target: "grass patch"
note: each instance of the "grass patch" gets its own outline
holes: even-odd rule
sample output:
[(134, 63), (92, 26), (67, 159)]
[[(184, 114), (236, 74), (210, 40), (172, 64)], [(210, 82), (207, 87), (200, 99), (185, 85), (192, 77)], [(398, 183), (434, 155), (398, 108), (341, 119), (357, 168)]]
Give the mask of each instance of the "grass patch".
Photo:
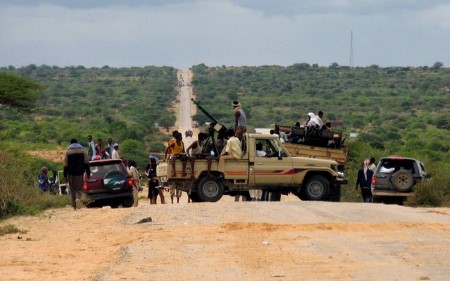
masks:
[(14, 225), (8, 224), (10, 225), (1, 226), (0, 229), (0, 236), (7, 235), (7, 234), (20, 233), (25, 233), (27, 232), (18, 228)]

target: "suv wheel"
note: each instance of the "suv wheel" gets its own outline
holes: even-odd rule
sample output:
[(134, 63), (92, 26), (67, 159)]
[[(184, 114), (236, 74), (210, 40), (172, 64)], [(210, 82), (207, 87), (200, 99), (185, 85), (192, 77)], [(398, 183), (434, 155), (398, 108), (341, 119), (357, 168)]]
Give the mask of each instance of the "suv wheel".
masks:
[(409, 171), (404, 169), (400, 169), (392, 175), (391, 181), (396, 190), (400, 192), (405, 192), (410, 191), (414, 183), (414, 179), (412, 173)]

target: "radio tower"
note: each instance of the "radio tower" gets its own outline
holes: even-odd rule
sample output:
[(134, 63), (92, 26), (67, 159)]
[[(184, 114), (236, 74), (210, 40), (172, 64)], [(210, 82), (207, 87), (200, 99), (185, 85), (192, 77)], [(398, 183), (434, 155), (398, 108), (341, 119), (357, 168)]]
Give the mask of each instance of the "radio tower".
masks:
[(350, 46), (350, 58), (349, 65), (352, 69), (354, 67), (353, 54), (353, 33), (351, 30)]

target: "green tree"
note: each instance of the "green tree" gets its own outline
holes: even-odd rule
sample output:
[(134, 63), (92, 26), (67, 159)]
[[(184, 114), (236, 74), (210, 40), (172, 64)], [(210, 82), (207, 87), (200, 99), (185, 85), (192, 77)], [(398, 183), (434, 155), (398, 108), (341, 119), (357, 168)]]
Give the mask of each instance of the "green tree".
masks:
[(39, 84), (30, 79), (17, 76), (12, 74), (6, 73), (0, 73), (0, 105), (4, 105), (23, 113), (30, 113), (36, 111), (37, 109), (36, 103), (39, 98), (39, 94), (44, 88)]
[(167, 132), (169, 131), (169, 127), (173, 126), (175, 124), (176, 118), (174, 114), (172, 113), (170, 113), (170, 114), (162, 116), (158, 120), (158, 124), (164, 128), (165, 128)]
[(440, 69), (445, 65), (441, 62), (435, 62), (431, 68), (432, 69), (436, 70)]
[(128, 140), (123, 141), (120, 146), (121, 156), (124, 159), (131, 159), (135, 160), (138, 165), (138, 166), (143, 167), (145, 164), (147, 160), (147, 155), (144, 148), (144, 144), (141, 142), (134, 140), (130, 139), (126, 139)]

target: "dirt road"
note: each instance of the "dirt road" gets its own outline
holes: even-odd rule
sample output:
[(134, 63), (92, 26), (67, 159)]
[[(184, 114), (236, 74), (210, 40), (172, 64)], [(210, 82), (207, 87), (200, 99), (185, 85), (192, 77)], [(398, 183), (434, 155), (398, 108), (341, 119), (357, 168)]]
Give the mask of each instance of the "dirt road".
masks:
[[(50, 210), (39, 216), (14, 218), (4, 221), (0, 225), (13, 224), (27, 233), (12, 234), (0, 237), (2, 252), (0, 262), (0, 280), (227, 280), (448, 280), (450, 272), (450, 209), (418, 209), (393, 205), (350, 203), (302, 202), (294, 197), (284, 197), (282, 202), (234, 202), (228, 195), (216, 203), (202, 203), (188, 204), (185, 194), (180, 204), (150, 205), (143, 198), (138, 208), (120, 209), (82, 209), (76, 212), (70, 209)], [(152, 218), (153, 222), (137, 223), (148, 216)]]
[(191, 102), (191, 98), (193, 98), (193, 92), (191, 84), (193, 75), (192, 71), (186, 70), (179, 70), (178, 74), (179, 94), (176, 106), (177, 108), (177, 121), (173, 129), (177, 130), (183, 134), (183, 140), (186, 149), (196, 138), (198, 133), (197, 131), (193, 137), (185, 137), (184, 133), (188, 130), (194, 130), (192, 124), (192, 116), (196, 113), (196, 109), (195, 105)]

